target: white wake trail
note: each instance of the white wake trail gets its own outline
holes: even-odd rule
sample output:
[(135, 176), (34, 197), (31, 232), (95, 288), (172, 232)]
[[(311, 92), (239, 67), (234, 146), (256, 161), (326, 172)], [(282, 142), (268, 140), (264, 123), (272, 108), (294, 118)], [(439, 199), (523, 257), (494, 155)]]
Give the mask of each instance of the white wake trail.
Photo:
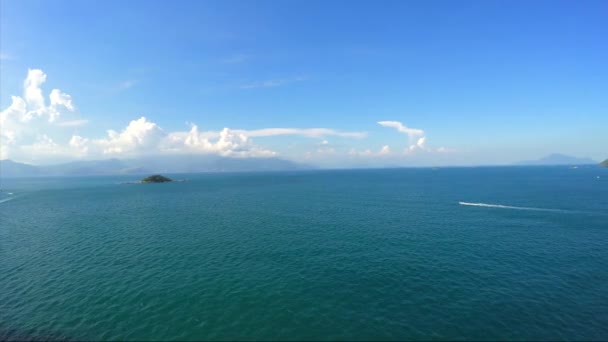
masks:
[(464, 202), (460, 201), (459, 204), (465, 206), (475, 206), (479, 207), (498, 208), (505, 209), (524, 210), (535, 211), (558, 212), (567, 212), (569, 211), (558, 209), (537, 208), (529, 207), (523, 207), (511, 206), (496, 204), (478, 203)]
[(7, 198), (0, 200), (0, 203), (3, 203), (11, 200), (15, 198), (14, 197), (11, 197)]

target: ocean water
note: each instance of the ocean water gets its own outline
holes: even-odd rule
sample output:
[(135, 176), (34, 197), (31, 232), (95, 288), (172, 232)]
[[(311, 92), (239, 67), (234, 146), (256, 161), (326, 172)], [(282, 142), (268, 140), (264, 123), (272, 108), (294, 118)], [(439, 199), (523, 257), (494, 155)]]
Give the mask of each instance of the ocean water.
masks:
[(120, 184), (137, 177), (106, 177), (3, 179), (0, 201), (0, 338), (124, 340), (528, 340), (608, 340), (608, 169), (553, 167), (464, 168), (314, 171), (304, 172), (172, 175), (188, 182), (163, 184)]

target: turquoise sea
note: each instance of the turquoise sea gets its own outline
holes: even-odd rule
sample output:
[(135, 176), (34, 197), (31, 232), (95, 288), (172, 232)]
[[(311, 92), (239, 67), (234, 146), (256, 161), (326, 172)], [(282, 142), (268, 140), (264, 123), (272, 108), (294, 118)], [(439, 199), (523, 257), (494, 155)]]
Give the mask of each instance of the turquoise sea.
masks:
[(608, 340), (608, 169), (593, 167), (482, 167), (466, 168), (309, 171), (297, 172), (171, 175), (188, 182), (161, 184), (120, 184), (139, 178), (131, 176), (58, 178), (3, 179), (0, 197), (0, 339), (149, 340)]

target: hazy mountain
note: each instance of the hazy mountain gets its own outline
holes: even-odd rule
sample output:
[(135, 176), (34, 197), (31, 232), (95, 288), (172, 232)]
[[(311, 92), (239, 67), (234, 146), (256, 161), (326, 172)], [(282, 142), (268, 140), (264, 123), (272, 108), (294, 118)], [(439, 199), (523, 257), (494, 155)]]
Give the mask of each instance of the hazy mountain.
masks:
[(597, 162), (589, 158), (582, 158), (569, 156), (561, 154), (552, 154), (537, 160), (523, 161), (516, 164), (521, 165), (586, 165), (597, 164)]
[(124, 170), (128, 168), (123, 161), (116, 159), (110, 159), (106, 160), (79, 161), (47, 166), (41, 166), (39, 167), (45, 175), (81, 175), (102, 174), (125, 173)]
[(21, 175), (28, 176), (40, 176), (40, 169), (36, 166), (31, 165), (22, 163), (15, 162), (7, 159), (8, 160), (0, 160), (0, 176), (7, 177), (13, 177)]
[(608, 167), (608, 159), (605, 160), (599, 164), (601, 165), (599, 166)]
[(63, 176), (109, 175), (118, 174), (178, 173), (215, 172), (271, 171), (295, 170), (308, 169), (312, 167), (277, 158), (235, 158), (207, 155), (178, 155), (170, 156), (151, 157), (121, 160), (117, 159), (82, 161), (78, 161), (53, 165), (36, 166), (7, 160), (0, 161), (0, 176), (5, 177)]
[(212, 172), (229, 172), (252, 171), (267, 171), (290, 170), (304, 169), (309, 167), (286, 160), (277, 158), (232, 158), (213, 155), (187, 156), (172, 155), (174, 156), (153, 157), (125, 160), (126, 165), (132, 168), (137, 167), (143, 168), (151, 172), (166, 173)]

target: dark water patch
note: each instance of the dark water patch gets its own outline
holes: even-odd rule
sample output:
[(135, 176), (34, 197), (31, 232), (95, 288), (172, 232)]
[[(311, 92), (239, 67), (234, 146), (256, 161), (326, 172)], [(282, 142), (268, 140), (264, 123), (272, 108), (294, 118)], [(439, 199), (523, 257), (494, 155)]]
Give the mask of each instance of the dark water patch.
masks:
[(49, 341), (47, 342), (64, 341), (68, 342), (71, 341), (82, 341), (85, 339), (79, 339), (57, 332), (41, 331), (33, 329), (25, 330), (14, 329), (8, 328), (4, 328), (0, 327), (0, 341), (29, 341), (40, 342)]

